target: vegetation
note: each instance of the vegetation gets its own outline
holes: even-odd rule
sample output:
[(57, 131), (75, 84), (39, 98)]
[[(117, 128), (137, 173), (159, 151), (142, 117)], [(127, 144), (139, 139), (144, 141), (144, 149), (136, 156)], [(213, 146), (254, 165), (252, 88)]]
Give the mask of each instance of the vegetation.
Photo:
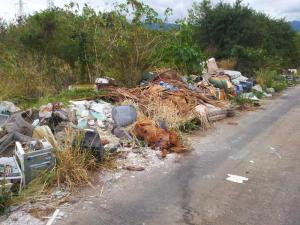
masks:
[(77, 89), (66, 90), (62, 90), (59, 94), (51, 96), (46, 96), (42, 98), (29, 98), (19, 97), (11, 98), (14, 102), (18, 103), (19, 106), (24, 109), (33, 108), (39, 108), (40, 106), (48, 104), (50, 102), (60, 102), (64, 104), (64, 105), (68, 105), (70, 100), (79, 100), (83, 99), (100, 97), (107, 92), (102, 90), (98, 91), (96, 91), (93, 89), (89, 87), (85, 88)]
[(6, 186), (6, 182), (5, 180), (0, 182), (0, 215), (2, 215), (9, 212), (9, 210), (11, 203), (12, 195), (10, 191)]
[(258, 71), (255, 74), (256, 81), (261, 85), (263, 89), (270, 88), (274, 88), (276, 92), (277, 91), (281, 91), (288, 87), (287, 83), (280, 75), (277, 71), (266, 69), (262, 69)]
[(251, 109), (255, 106), (259, 106), (259, 103), (250, 99), (245, 97), (246, 96), (240, 95), (235, 96), (232, 100), (231, 100), (233, 104), (238, 108), (236, 109), (245, 110)]
[[(0, 18), (0, 100), (12, 100), (23, 108), (38, 107), (49, 102), (67, 102), (72, 99), (100, 96), (103, 92), (96, 92), (90, 88), (67, 90), (70, 84), (92, 84), (96, 77), (105, 76), (115, 78), (121, 85), (132, 87), (139, 83), (143, 74), (159, 67), (168, 67), (176, 69), (185, 74), (201, 74), (204, 66), (202, 62), (209, 57), (217, 57), (220, 67), (227, 69), (236, 69), (249, 76), (253, 76), (264, 89), (273, 87), (277, 92), (287, 87), (287, 83), (279, 75), (283, 68), (300, 68), (300, 34), (293, 31), (285, 20), (272, 18), (262, 13), (257, 12), (239, 0), (232, 4), (221, 2), (215, 5), (208, 0), (204, 0), (194, 4), (190, 10), (188, 18), (177, 21), (169, 30), (164, 27), (173, 11), (168, 8), (162, 17), (150, 6), (136, 0), (128, 0), (123, 4), (116, 4), (114, 9), (109, 12), (98, 12), (86, 5), (81, 9), (75, 3), (70, 3), (67, 7), (41, 11), (27, 17), (19, 18), (17, 22), (7, 23)], [(64, 185), (71, 190), (76, 186), (90, 183), (90, 171), (95, 165), (94, 158), (81, 150), (79, 146), (75, 146), (67, 142), (63, 150), (56, 150), (57, 163), (55, 169), (32, 182), (18, 197), (13, 199), (14, 203), (20, 201), (27, 196), (31, 196), (54, 184)], [(168, 118), (167, 123), (171, 129), (179, 126), (181, 131), (188, 132), (205, 126), (203, 118), (190, 119), (178, 117), (175, 109), (173, 113), (161, 106), (156, 114), (157, 119)], [(3, 187), (0, 197), (0, 214), (6, 211), (12, 202), (10, 192)], [(241, 106), (253, 105), (253, 101), (237, 95), (232, 102)]]
[(56, 96), (71, 84), (77, 84), (92, 83), (96, 77), (107, 76), (115, 78), (122, 85), (133, 86), (139, 83), (144, 73), (161, 66), (174, 68), (185, 74), (200, 74), (203, 68), (201, 63), (208, 57), (215, 57), (220, 60), (220, 65), (225, 68), (241, 70), (245, 75), (252, 75), (261, 68), (279, 71), (285, 67), (299, 67), (300, 45), (300, 36), (294, 32), (284, 20), (276, 20), (255, 11), (240, 1), (230, 4), (221, 2), (214, 6), (207, 0), (195, 4), (189, 12), (189, 18), (178, 21), (176, 26), (166, 29), (165, 25), (172, 10), (167, 8), (162, 19), (153, 8), (137, 1), (129, 0), (124, 4), (116, 4), (114, 9), (109, 12), (97, 12), (86, 4), (81, 11), (77, 5), (72, 3), (64, 8), (56, 8), (36, 13), (22, 19), (17, 23), (6, 23), (0, 19), (0, 98), (20, 101), (39, 102), (41, 98)]
[(299, 37), (297, 37), (296, 32), (292, 30), (289, 23), (282, 19), (274, 19), (262, 13), (257, 12), (248, 6), (244, 4), (239, 0), (232, 4), (221, 2), (213, 6), (210, 0), (205, 0), (198, 3), (194, 3), (193, 7), (189, 12), (189, 21), (195, 30), (195, 39), (198, 43), (205, 51), (210, 56), (214, 56), (218, 59), (226, 59), (232, 57), (237, 59), (237, 69), (250, 76), (258, 69), (266, 67), (276, 67), (275, 69), (287, 67), (294, 67), (299, 65), (299, 52), (295, 46), (295, 40), (298, 38), (297, 42), (299, 46)]

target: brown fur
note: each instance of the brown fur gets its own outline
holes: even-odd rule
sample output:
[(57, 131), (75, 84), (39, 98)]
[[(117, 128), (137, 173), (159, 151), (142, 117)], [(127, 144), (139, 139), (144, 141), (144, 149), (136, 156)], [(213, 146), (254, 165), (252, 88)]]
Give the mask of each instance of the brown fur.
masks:
[(154, 121), (153, 121), (149, 119), (142, 119), (137, 122), (134, 128), (134, 133), (136, 137), (144, 139), (146, 143), (147, 143), (153, 147), (158, 147), (162, 150), (167, 150), (171, 152), (178, 152), (176, 153), (182, 152), (183, 149), (180, 143), (178, 135), (173, 131), (168, 131), (157, 126)]

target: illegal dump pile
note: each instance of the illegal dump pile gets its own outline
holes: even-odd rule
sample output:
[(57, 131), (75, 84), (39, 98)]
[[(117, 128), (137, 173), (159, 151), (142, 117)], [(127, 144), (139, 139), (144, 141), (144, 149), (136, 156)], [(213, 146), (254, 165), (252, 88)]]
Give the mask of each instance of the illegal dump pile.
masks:
[[(245, 77), (239, 72), (219, 69), (214, 59), (210, 59), (207, 63), (208, 69), (201, 75), (183, 76), (173, 69), (159, 69), (153, 72), (145, 74), (140, 86), (131, 89), (127, 88), (117, 87), (112, 79), (100, 78), (96, 80), (96, 92), (106, 90), (99, 100), (94, 96), (83, 99), (70, 101), (68, 105), (56, 102), (41, 106), (39, 109), (29, 109), (23, 112), (11, 102), (0, 102), (0, 155), (0, 178), (6, 182), (1, 184), (17, 193), (21, 191), (23, 187), (42, 175), (47, 188), (51, 182), (66, 190), (72, 190), (78, 186), (91, 184), (91, 170), (95, 169), (108, 156), (125, 158), (132, 152), (140, 152), (146, 149), (160, 152), (157, 156), (161, 159), (165, 157), (170, 153), (181, 153), (186, 150), (181, 133), (182, 127), (188, 127), (196, 123), (199, 128), (206, 129), (212, 122), (235, 115), (230, 100), (235, 96), (242, 96), (253, 101), (260, 100), (250, 91), (262, 92), (261, 88), (252, 80)], [(140, 171), (145, 169), (139, 165), (127, 165), (121, 168), (133, 171)]]

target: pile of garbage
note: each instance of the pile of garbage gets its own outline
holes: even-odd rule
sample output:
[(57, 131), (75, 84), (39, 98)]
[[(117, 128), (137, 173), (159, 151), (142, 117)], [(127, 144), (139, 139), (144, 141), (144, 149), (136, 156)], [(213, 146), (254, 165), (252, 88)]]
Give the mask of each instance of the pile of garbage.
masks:
[[(181, 125), (196, 118), (200, 123), (202, 127), (208, 127), (209, 123), (235, 115), (227, 96), (255, 89), (254, 82), (244, 76), (238, 71), (219, 70), (214, 59), (210, 59), (207, 63), (209, 69), (201, 75), (182, 76), (176, 70), (164, 68), (145, 74), (140, 86), (133, 88), (121, 88), (116, 86), (113, 80), (106, 78), (97, 78), (95, 84), (95, 90), (107, 90), (102, 99), (110, 99), (113, 103), (97, 99), (92, 99), (76, 101), (70, 101), (68, 105), (56, 102), (41, 106), (39, 109), (30, 109), (26, 111), (22, 111), (11, 102), (0, 102), (0, 154), (4, 157), (12, 157), (18, 168), (21, 175), (18, 179), (21, 185), (25, 185), (35, 178), (40, 170), (52, 168), (55, 164), (55, 157), (54, 150), (63, 149), (66, 137), (70, 133), (82, 132), (83, 136), (81, 147), (91, 151), (99, 162), (103, 160), (105, 151), (115, 154), (121, 146), (129, 146), (138, 140), (143, 140), (146, 145), (161, 152), (161, 157), (166, 157), (168, 153), (180, 153), (186, 150), (177, 131)], [(0, 164), (0, 168), (6, 168), (7, 165)]]
[(272, 88), (268, 88), (264, 91), (260, 85), (256, 83), (255, 79), (249, 78), (242, 75), (240, 71), (226, 70), (220, 69), (217, 64), (214, 58), (212, 58), (207, 61), (207, 69), (208, 70), (204, 71), (203, 81), (198, 84), (199, 87), (203, 87), (210, 84), (214, 86), (218, 90), (212, 90), (216, 92), (216, 96), (220, 99), (226, 99), (226, 96), (240, 96), (255, 102), (258, 102), (259, 100), (258, 96), (268, 97), (272, 97), (272, 94), (276, 91)]
[(161, 127), (157, 125), (155, 121), (148, 119), (141, 119), (136, 108), (132, 105), (116, 105), (100, 100), (84, 101), (70, 101), (69, 106), (64, 106), (60, 103), (51, 103), (42, 106), (38, 109), (32, 109), (25, 111), (12, 107), (13, 103), (2, 103), (6, 106), (1, 108), (5, 121), (1, 124), (0, 149), (0, 178), (4, 180), (11, 185), (19, 183), (21, 188), (26, 185), (39, 175), (41, 171), (53, 168), (55, 165), (55, 150), (61, 151), (65, 143), (68, 132), (74, 133), (81, 132), (83, 135), (83, 139), (80, 145), (83, 149), (89, 150), (96, 158), (100, 163), (104, 158), (104, 152), (115, 153), (124, 146), (129, 147), (131, 142), (135, 142), (137, 138), (144, 139), (148, 146), (154, 149), (159, 149), (163, 158), (170, 152), (179, 152), (183, 150), (177, 133)]
[[(104, 147), (116, 140), (119, 145), (119, 138), (113, 138), (112, 130), (120, 129), (135, 122), (136, 118), (136, 110), (131, 106), (114, 106), (109, 103), (100, 100), (98, 101), (71, 101), (69, 105), (64, 107), (61, 103), (52, 103), (42, 106), (38, 109), (31, 109), (26, 111), (22, 111), (11, 103), (5, 102), (0, 103), (1, 109), (0, 115), (4, 118), (1, 124), (0, 136), (0, 168), (4, 168), (0, 176), (0, 178), (11, 184), (18, 182), (22, 186), (26, 185), (36, 177), (42, 171), (53, 168), (55, 164), (55, 150), (62, 150), (66, 140), (67, 132), (75, 133), (80, 132), (83, 134), (83, 140), (80, 144), (83, 149), (91, 150), (99, 162), (103, 160), (104, 154)], [(5, 157), (10, 159), (5, 161), (14, 162), (13, 166), (18, 169), (19, 176), (11, 176), (7, 168), (11, 168), (11, 163), (1, 163), (1, 161)], [(107, 132), (109, 137), (104, 142), (100, 136), (104, 137)], [(130, 134), (123, 131), (129, 136), (126, 138), (131, 138)]]

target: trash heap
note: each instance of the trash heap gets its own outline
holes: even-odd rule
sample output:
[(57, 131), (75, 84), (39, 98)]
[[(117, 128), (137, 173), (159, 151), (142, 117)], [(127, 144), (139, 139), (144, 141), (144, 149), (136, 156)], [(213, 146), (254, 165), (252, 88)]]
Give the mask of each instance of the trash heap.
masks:
[(227, 70), (220, 69), (217, 64), (214, 58), (212, 58), (207, 61), (207, 70), (204, 71), (203, 80), (198, 83), (198, 87), (210, 87), (211, 84), (215, 89), (210, 88), (211, 92), (219, 99), (222, 100), (226, 99), (226, 96), (240, 96), (243, 98), (248, 99), (255, 102), (259, 102), (259, 98), (256, 96), (268, 97), (272, 97), (272, 94), (276, 91), (272, 88), (268, 88), (264, 92), (261, 86), (257, 84), (255, 80), (244, 76), (239, 71)]
[[(214, 60), (208, 60), (208, 70), (202, 75), (183, 76), (175, 70), (163, 68), (146, 74), (140, 86), (132, 88), (118, 88), (113, 81), (106, 78), (100, 78), (96, 79), (95, 89), (108, 91), (102, 97), (113, 104), (103, 100), (95, 99), (72, 101), (67, 105), (57, 102), (44, 105), (37, 109), (30, 109), (26, 111), (22, 111), (11, 102), (0, 102), (0, 155), (11, 158), (18, 168), (21, 175), (17, 176), (22, 186), (26, 185), (37, 176), (40, 171), (55, 167), (55, 151), (62, 151), (67, 136), (75, 137), (75, 133), (82, 133), (83, 138), (80, 144), (81, 148), (92, 152), (99, 163), (104, 159), (104, 153), (114, 154), (122, 147), (137, 146), (137, 140), (143, 141), (146, 146), (159, 151), (162, 158), (166, 157), (168, 153), (180, 153), (185, 151), (179, 132), (179, 128), (190, 121), (197, 119), (203, 128), (209, 127), (210, 123), (235, 114), (226, 96), (247, 89), (251, 89), (253, 85), (250, 80), (235, 71), (223, 71), (219, 70)], [(14, 183), (13, 179), (8, 179), (8, 174), (1, 173), (8, 180)], [(0, 163), (0, 169), (9, 166)]]
[[(108, 130), (113, 128), (112, 110), (114, 106), (103, 101), (72, 101), (69, 106), (64, 106), (60, 103), (51, 103), (42, 106), (38, 109), (31, 109), (26, 111), (22, 111), (11, 103), (5, 102), (0, 102), (0, 116), (1, 120), (0, 143), (0, 168), (13, 168), (17, 168), (19, 175), (14, 177), (10, 171), (5, 169), (0, 174), (0, 178), (10, 184), (20, 183), (20, 187), (26, 185), (35, 178), (42, 172), (55, 166), (55, 151), (62, 151), (66, 138), (70, 134), (81, 133), (83, 138), (80, 144), (82, 148), (91, 151), (99, 162), (103, 160), (104, 150), (100, 137), (101, 129)], [(75, 141), (75, 135), (73, 135), (71, 140)], [(2, 163), (1, 159), (6, 159)]]

